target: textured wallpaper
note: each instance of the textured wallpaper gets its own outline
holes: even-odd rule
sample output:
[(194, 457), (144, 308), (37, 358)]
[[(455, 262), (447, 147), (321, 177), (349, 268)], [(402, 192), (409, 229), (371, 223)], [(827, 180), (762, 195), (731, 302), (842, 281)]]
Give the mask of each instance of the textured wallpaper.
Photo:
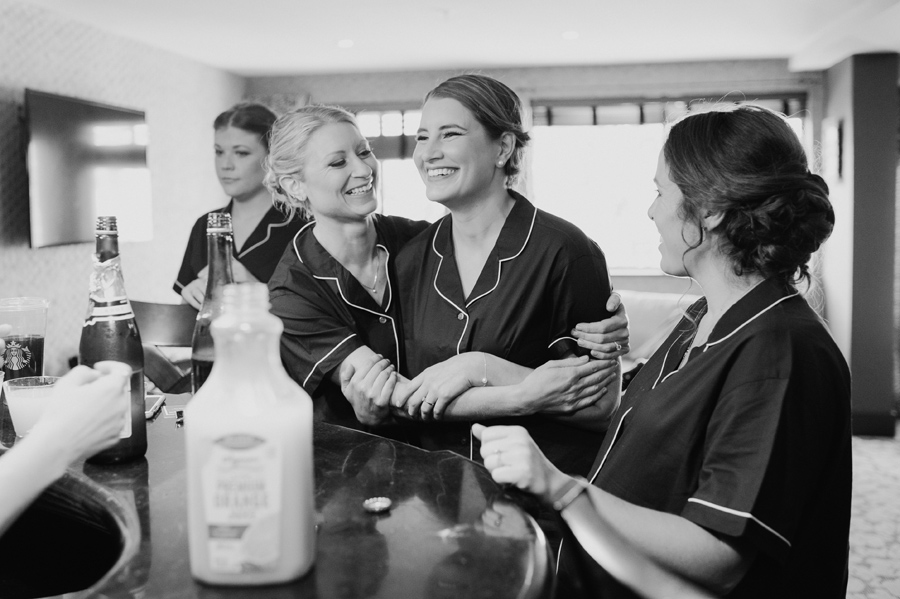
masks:
[(28, 192), (19, 115), (26, 87), (145, 111), (150, 132), (148, 159), (151, 172), (154, 238), (149, 242), (121, 244), (124, 274), (130, 298), (175, 303), (180, 299), (171, 289), (191, 226), (199, 215), (226, 202), (213, 170), (213, 118), (243, 96), (245, 81), (240, 77), (120, 37), (14, 0), (0, 0), (0, 297), (34, 295), (51, 299), (46, 346), (46, 374), (65, 372), (68, 358), (76, 354), (84, 315), (92, 244), (76, 244), (35, 250), (28, 247)]

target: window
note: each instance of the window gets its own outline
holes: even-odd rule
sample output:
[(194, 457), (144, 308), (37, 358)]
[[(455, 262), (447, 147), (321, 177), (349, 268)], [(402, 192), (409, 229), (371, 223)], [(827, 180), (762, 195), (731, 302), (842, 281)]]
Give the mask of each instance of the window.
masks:
[[(656, 194), (653, 180), (659, 153), (665, 138), (665, 124), (688, 112), (706, 110), (711, 104), (696, 101), (660, 100), (661, 101), (605, 104), (536, 102), (533, 106), (532, 152), (530, 173), (532, 200), (537, 206), (577, 225), (603, 249), (610, 269), (615, 275), (659, 272), (658, 233), (646, 213)], [(756, 99), (752, 102), (793, 116), (789, 121), (802, 139), (803, 98)]]
[(356, 114), (363, 135), (368, 138), (381, 165), (380, 182), (380, 212), (387, 215), (395, 215), (417, 220), (426, 220), (433, 222), (445, 215), (445, 209), (441, 205), (429, 201), (425, 196), (424, 185), (411, 157), (415, 147), (415, 137), (422, 113), (418, 110), (392, 110), (376, 111), (364, 110)]
[(381, 213), (388, 215), (401, 216), (416, 220), (425, 220), (434, 222), (445, 215), (446, 211), (442, 205), (428, 200), (425, 194), (424, 184), (411, 158), (405, 159), (390, 159), (380, 160), (381, 166)]

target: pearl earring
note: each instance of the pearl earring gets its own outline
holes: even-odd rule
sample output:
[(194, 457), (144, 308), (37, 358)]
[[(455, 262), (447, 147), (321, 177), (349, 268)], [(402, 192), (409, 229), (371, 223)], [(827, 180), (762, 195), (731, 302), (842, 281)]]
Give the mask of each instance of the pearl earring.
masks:
[(497, 165), (498, 167), (502, 167), (504, 166), (504, 162), (502, 161), (498, 161)]

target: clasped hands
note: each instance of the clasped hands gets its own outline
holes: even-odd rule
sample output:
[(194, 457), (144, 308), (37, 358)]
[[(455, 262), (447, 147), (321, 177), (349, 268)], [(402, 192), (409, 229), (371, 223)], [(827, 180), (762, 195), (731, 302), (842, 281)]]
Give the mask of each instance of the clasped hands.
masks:
[[(454, 401), (468, 390), (481, 386), (483, 359), (480, 352), (471, 352), (455, 356), (427, 369), (411, 381), (398, 374), (389, 360), (375, 354), (357, 368), (346, 364), (341, 368), (340, 379), (342, 392), (352, 406), (359, 422), (370, 425), (381, 424), (390, 414), (403, 419), (426, 420), (440, 420)], [(585, 356), (548, 362), (533, 371), (517, 384), (507, 386), (508, 392), (517, 398), (517, 411), (522, 414), (542, 412), (560, 414), (574, 413), (599, 401), (606, 392), (606, 387), (615, 377), (616, 362), (609, 360), (590, 360)]]
[[(430, 367), (411, 380), (399, 375), (391, 361), (375, 353), (354, 366), (345, 361), (340, 370), (339, 377), (342, 392), (351, 404), (359, 421), (364, 424), (379, 424), (391, 415), (404, 419), (442, 420), (458, 398), (472, 389), (481, 386), (486, 374), (490, 386), (503, 387), (517, 399), (514, 411), (503, 415), (521, 415), (533, 413), (571, 414), (596, 403), (606, 394), (608, 385), (615, 379), (618, 357), (628, 352), (628, 319), (618, 294), (612, 293), (605, 308), (614, 313), (611, 318), (597, 323), (580, 323), (571, 332), (579, 346), (589, 350), (594, 361), (585, 356), (550, 361), (516, 380), (508, 373), (488, 372), (488, 362), (506, 364), (510, 363), (479, 352), (470, 352), (457, 355)], [(473, 415), (461, 413), (460, 419)]]

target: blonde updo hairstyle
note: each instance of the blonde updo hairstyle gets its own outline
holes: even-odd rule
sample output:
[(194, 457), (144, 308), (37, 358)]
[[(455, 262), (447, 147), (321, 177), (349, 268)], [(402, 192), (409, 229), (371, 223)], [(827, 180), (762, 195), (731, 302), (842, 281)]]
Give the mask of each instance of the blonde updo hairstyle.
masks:
[(269, 153), (265, 161), (266, 174), (263, 182), (272, 194), (275, 205), (291, 216), (298, 211), (307, 218), (311, 216), (308, 199), (291, 195), (282, 186), (280, 182), (283, 178), (296, 176), (302, 181), (304, 177), (303, 168), (308, 143), (313, 134), (325, 125), (335, 123), (347, 123), (359, 129), (358, 124), (353, 114), (341, 107), (325, 105), (308, 105), (284, 114), (275, 121), (269, 136)]

